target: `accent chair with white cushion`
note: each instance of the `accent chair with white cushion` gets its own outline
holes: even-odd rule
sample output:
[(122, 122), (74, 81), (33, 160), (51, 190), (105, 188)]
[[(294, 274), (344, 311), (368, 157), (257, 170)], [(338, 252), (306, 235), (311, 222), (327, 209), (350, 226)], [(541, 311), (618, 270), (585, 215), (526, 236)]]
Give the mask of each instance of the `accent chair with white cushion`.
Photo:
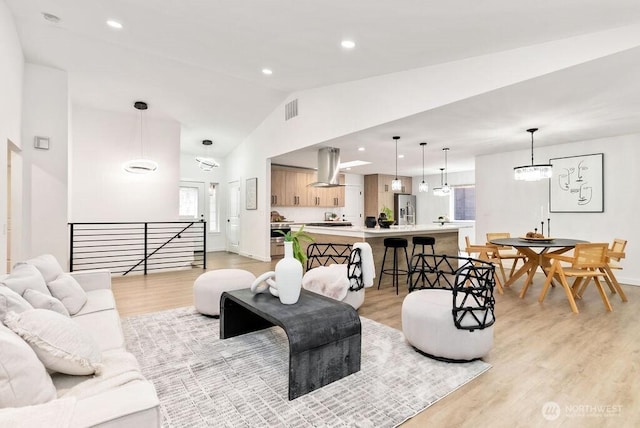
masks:
[(443, 256), (435, 256), (437, 261), (431, 268), (436, 279), (429, 287), (410, 292), (403, 301), (402, 310), (402, 329), (408, 343), (422, 353), (435, 359), (453, 362), (463, 362), (481, 358), (489, 353), (493, 345), (494, 305), (495, 301), (493, 296), (495, 268), (491, 263), (469, 258)]
[(194, 304), (197, 311), (202, 314), (212, 316), (220, 316), (220, 299), (223, 292), (249, 288), (256, 278), (255, 275), (248, 271), (240, 269), (217, 269), (201, 274), (195, 281), (193, 286)]

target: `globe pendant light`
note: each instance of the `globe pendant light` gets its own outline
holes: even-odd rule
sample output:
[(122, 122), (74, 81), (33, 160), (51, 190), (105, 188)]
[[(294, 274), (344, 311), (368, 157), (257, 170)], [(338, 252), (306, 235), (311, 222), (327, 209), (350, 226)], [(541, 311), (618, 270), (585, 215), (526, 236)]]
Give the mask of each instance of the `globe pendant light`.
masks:
[(402, 187), (402, 185), (401, 180), (398, 179), (397, 175), (397, 158), (398, 160), (397, 147), (398, 141), (400, 138), (400, 136), (394, 136), (393, 138), (395, 141), (395, 169), (396, 175), (395, 173), (395, 178), (391, 183), (391, 189), (394, 191), (401, 191)]
[(425, 163), (424, 158), (425, 148), (427, 144), (426, 142), (419, 143), (421, 147), (422, 145), (422, 181), (419, 185), (419, 192), (428, 192), (429, 188), (428, 185), (429, 184), (425, 182), (425, 173), (424, 175), (425, 167)]
[(447, 196), (450, 192), (450, 186), (448, 185), (447, 166), (447, 154), (450, 148), (443, 148), (445, 156), (445, 168), (440, 168), (441, 174), (441, 188), (434, 188), (433, 193), (437, 196)]
[(206, 149), (206, 156), (200, 156), (196, 157), (196, 161), (197, 161), (201, 170), (206, 171), (210, 171), (214, 168), (221, 166), (217, 161), (209, 156), (209, 148), (214, 143), (210, 140), (203, 140), (202, 143)]
[(124, 170), (130, 173), (141, 174), (145, 174), (156, 171), (159, 165), (154, 161), (144, 157), (143, 134), (143, 111), (147, 110), (148, 106), (146, 102), (138, 101), (133, 104), (135, 108), (140, 111), (140, 152), (141, 156), (140, 158), (127, 161), (123, 166)]
[(530, 181), (538, 181), (544, 179), (552, 178), (552, 164), (534, 164), (534, 156), (533, 147), (534, 139), (533, 135), (539, 128), (532, 128), (527, 130), (531, 135), (531, 165), (518, 166), (514, 168), (514, 176), (515, 180)]

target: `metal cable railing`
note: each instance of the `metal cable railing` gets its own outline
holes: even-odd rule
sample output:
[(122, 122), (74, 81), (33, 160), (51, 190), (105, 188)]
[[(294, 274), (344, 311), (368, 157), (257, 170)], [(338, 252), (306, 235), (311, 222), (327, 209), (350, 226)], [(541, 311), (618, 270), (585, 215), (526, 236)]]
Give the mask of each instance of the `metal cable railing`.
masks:
[(107, 223), (70, 223), (70, 271), (105, 268), (116, 274), (142, 273), (146, 274), (151, 271), (185, 269), (195, 267), (206, 269), (206, 222), (202, 221), (192, 222), (129, 222)]

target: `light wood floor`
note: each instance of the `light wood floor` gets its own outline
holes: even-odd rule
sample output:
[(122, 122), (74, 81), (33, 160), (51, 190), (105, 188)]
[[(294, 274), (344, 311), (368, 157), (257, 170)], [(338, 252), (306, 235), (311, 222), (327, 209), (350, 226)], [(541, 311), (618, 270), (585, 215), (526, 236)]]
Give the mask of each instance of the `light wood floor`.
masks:
[[(403, 427), (455, 427), (462, 426), (475, 427), (635, 427), (640, 426), (640, 287), (623, 286), (630, 302), (622, 303), (617, 295), (609, 295), (614, 311), (607, 314), (597, 292), (591, 285), (578, 305), (580, 314), (572, 314), (563, 291), (559, 288), (551, 289), (544, 303), (539, 305), (537, 298), (545, 277), (538, 273), (525, 299), (518, 299), (519, 284), (507, 290), (504, 295), (496, 294), (495, 346), (485, 360), (493, 366), (490, 370), (405, 423)], [(203, 269), (113, 279), (113, 287), (120, 314), (125, 316), (192, 305), (192, 284)], [(397, 297), (388, 280), (383, 282), (381, 289), (367, 288), (365, 302), (359, 311), (360, 315), (401, 330), (401, 306), (406, 290)], [(266, 263), (223, 252), (209, 253), (208, 268), (242, 268), (257, 274), (273, 269), (274, 263)], [(542, 413), (543, 404), (555, 401), (560, 407), (560, 417), (553, 421), (546, 420)]]

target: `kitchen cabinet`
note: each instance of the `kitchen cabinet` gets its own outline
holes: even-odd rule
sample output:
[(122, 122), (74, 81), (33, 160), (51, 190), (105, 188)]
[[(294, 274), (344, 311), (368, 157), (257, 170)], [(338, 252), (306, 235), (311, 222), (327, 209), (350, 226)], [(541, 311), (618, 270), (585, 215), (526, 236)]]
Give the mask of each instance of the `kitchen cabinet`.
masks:
[(380, 174), (364, 175), (364, 186), (365, 192), (364, 196), (365, 216), (372, 216), (377, 218), (383, 206), (393, 209), (395, 193), (411, 193), (412, 189), (412, 178), (405, 176), (398, 176), (402, 183), (402, 191), (394, 192), (391, 187), (392, 181), (396, 176)]
[[(343, 207), (345, 198), (344, 187), (322, 188), (309, 186), (309, 184), (316, 181), (316, 173), (314, 170), (280, 166), (272, 166), (271, 179), (271, 206), (280, 206), (317, 207), (331, 208), (329, 207)], [(343, 173), (339, 177), (341, 185), (345, 181)]]

